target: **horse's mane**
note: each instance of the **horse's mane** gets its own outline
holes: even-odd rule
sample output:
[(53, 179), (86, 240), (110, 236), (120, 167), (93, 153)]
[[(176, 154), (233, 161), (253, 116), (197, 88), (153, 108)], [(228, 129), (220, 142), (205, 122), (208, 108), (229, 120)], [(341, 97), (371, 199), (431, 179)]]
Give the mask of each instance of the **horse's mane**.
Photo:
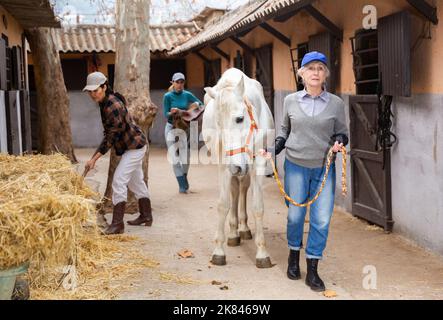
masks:
[(222, 77), (217, 84), (216, 87), (218, 90), (231, 89), (235, 88), (238, 84), (238, 80), (237, 82), (232, 79)]

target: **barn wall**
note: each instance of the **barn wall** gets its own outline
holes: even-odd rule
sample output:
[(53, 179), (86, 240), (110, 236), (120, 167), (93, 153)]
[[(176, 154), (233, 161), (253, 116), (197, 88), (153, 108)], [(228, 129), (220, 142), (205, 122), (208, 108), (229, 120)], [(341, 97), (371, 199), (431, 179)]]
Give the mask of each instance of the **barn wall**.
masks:
[(197, 55), (193, 54), (189, 54), (185, 56), (186, 62), (186, 69), (187, 85), (188, 88), (197, 89), (202, 89), (204, 86), (204, 67), (203, 62)]
[[(71, 124), (74, 146), (78, 148), (83, 147), (92, 148), (98, 146), (102, 139), (103, 131), (98, 107), (91, 100), (87, 93), (80, 91), (69, 91), (71, 118)], [(202, 100), (203, 98), (203, 64), (197, 56), (191, 54), (185, 57), (186, 63), (187, 88)], [(150, 131), (150, 137), (152, 145), (162, 146), (166, 146), (164, 139), (164, 128), (166, 121), (163, 115), (162, 105), (163, 95), (165, 94), (169, 84), (165, 82), (165, 88), (162, 90), (151, 90), (151, 99), (159, 108), (159, 112)], [(108, 77), (108, 65), (115, 63), (115, 53), (97, 53), (100, 62), (98, 70)], [(88, 62), (88, 68), (89, 72), (93, 72), (92, 58), (92, 54), (74, 53), (61, 53), (61, 59), (86, 59)], [(33, 64), (31, 56), (30, 64)]]
[[(370, 4), (366, 1), (362, 0), (349, 1), (343, 0), (332, 1), (324, 0), (315, 3), (315, 7), (326, 15), (332, 21), (344, 30), (344, 40), (341, 47), (340, 62), (340, 73), (341, 77), (337, 92), (344, 94), (355, 94), (354, 75), (352, 69), (351, 44), (349, 39), (353, 36), (356, 30), (362, 28), (362, 21), (364, 17), (362, 10), (365, 5)], [(423, 40), (412, 54), (412, 67), (413, 83), (412, 90), (414, 94), (429, 93), (443, 93), (443, 80), (437, 71), (440, 64), (440, 54), (443, 50), (443, 37), (439, 36), (443, 30), (443, 25), (439, 22), (439, 25), (431, 27), (432, 40)], [(309, 36), (326, 30), (321, 25), (306, 13), (302, 12), (282, 24), (274, 23), (274, 25), (280, 25), (279, 30), (291, 37), (293, 47), (300, 43), (306, 42)], [(413, 16), (412, 36), (413, 42), (417, 41), (423, 28), (424, 21), (418, 13), (406, 1), (400, 0), (385, 1), (377, 0), (370, 3), (376, 6), (379, 18), (407, 9)], [(443, 0), (436, 0), (440, 22), (442, 15)], [(289, 59), (279, 60), (279, 64), (288, 64), (282, 69), (288, 69)], [(276, 82), (276, 88), (280, 90), (280, 84)], [(289, 89), (282, 86), (281, 89)]]
[[(25, 71), (21, 77), (23, 77), (25, 86), (19, 91), (15, 91), (19, 88), (8, 88), (12, 91), (6, 91), (6, 86), (0, 93), (0, 153), (7, 153), (20, 154), (23, 152), (31, 151), (29, 114), (29, 106), (26, 100), (25, 105), (20, 105), (19, 98), (14, 105), (6, 103), (7, 101), (6, 97), (13, 95), (17, 95), (24, 91), (27, 97), (27, 87), (28, 89)], [(24, 30), (18, 21), (7, 11), (0, 5), (0, 33), (8, 38), (8, 47), (11, 48), (17, 46), (21, 48), (23, 53), (23, 38)], [(6, 65), (6, 61), (2, 61), (2, 66)], [(22, 65), (26, 65), (26, 60), (24, 60)], [(13, 64), (12, 68), (17, 68)], [(7, 119), (9, 113), (9, 121)], [(22, 56), (22, 59), (26, 57)], [(21, 118), (23, 115), (23, 121)]]
[(395, 115), (395, 119), (393, 131), (397, 134), (399, 140), (392, 150), (391, 164), (392, 168), (392, 205), (394, 225), (394, 231), (401, 233), (416, 241), (425, 247), (432, 249), (443, 255), (443, 158), (443, 94), (415, 94), (410, 98), (396, 98), (393, 105), (393, 111)]
[(14, 46), (18, 46), (22, 47), (22, 35), (24, 31), (24, 30), (19, 23), (13, 16), (0, 5), (0, 17), (1, 17), (5, 16), (7, 21), (7, 29), (3, 21), (0, 21), (0, 32), (8, 37), (10, 47)]
[[(336, 91), (342, 94), (355, 94), (354, 75), (352, 69), (351, 46), (350, 39), (354, 34), (356, 30), (362, 28), (362, 21), (364, 17), (362, 10), (364, 6), (368, 4), (367, 1), (361, 0), (350, 1), (342, 0), (333, 1), (326, 0), (316, 2), (315, 7), (325, 13), (327, 17), (344, 30), (344, 40), (341, 46), (340, 55), (340, 80)], [(443, 80), (437, 70), (440, 63), (440, 55), (434, 53), (443, 52), (443, 37), (436, 36), (443, 31), (442, 23), (431, 27), (432, 40), (423, 40), (416, 50), (412, 54), (413, 93), (438, 93), (443, 92)], [(241, 39), (254, 49), (267, 44), (273, 44), (274, 76), (274, 84), (275, 90), (294, 90), (295, 84), (290, 57), (289, 48), (279, 40), (273, 37), (267, 32), (260, 28), (256, 28)], [(290, 38), (294, 47), (301, 43), (308, 41), (309, 36), (326, 31), (324, 27), (315, 20), (307, 13), (303, 11), (284, 23), (279, 23), (272, 20), (268, 21), (269, 24)], [(423, 28), (423, 19), (418, 14), (407, 2), (402, 0), (382, 1), (372, 1), (377, 8), (379, 18), (406, 9), (413, 14), (413, 40), (417, 41)], [(220, 48), (230, 54), (232, 62), (228, 63), (222, 58), (222, 67), (223, 71), (233, 66), (233, 59), (237, 50), (243, 51), (235, 43), (228, 39), (219, 44)], [(203, 51), (209, 58), (220, 58), (217, 54), (208, 48)], [(443, 7), (443, 0), (436, 1), (438, 8)], [(357, 13), (351, 15), (347, 12)], [(438, 10), (440, 17), (442, 12)]]

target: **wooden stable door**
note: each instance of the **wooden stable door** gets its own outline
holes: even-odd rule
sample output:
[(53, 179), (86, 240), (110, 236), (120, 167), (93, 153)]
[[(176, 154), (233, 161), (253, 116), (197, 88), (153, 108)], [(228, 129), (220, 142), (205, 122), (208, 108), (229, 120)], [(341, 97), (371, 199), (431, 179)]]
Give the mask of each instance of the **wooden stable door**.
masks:
[(390, 150), (380, 151), (376, 150), (378, 111), (378, 100), (376, 95), (350, 96), (350, 131), (351, 153), (352, 193), (352, 214), (382, 227), (387, 231), (391, 231), (393, 225), (391, 203), (391, 173)]

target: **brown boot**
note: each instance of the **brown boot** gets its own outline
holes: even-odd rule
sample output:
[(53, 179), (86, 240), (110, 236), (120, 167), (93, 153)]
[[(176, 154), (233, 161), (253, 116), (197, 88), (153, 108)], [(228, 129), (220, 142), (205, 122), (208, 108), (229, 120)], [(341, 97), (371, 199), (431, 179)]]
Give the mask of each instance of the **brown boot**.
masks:
[(129, 225), (140, 225), (144, 224), (146, 226), (152, 226), (153, 221), (151, 203), (149, 198), (143, 198), (138, 200), (138, 201), (140, 216), (136, 219), (128, 222)]
[(125, 233), (124, 232), (124, 226), (123, 219), (125, 211), (125, 208), (126, 202), (121, 202), (115, 205), (114, 206), (113, 211), (113, 215), (112, 224), (102, 232), (106, 235), (119, 234)]

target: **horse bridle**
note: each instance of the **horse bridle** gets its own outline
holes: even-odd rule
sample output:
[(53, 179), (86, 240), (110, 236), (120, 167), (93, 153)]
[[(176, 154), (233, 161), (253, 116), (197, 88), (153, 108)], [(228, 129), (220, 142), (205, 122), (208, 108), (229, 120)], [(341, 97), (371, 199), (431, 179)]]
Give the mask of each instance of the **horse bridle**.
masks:
[(251, 159), (255, 159), (255, 156), (249, 146), (250, 143), (254, 133), (254, 130), (258, 130), (258, 127), (253, 115), (253, 107), (246, 96), (244, 98), (245, 106), (246, 104), (248, 114), (251, 121), (251, 125), (250, 126), (248, 135), (244, 146), (239, 148), (227, 151), (226, 152), (226, 156), (231, 157), (235, 155), (243, 153), (247, 153)]

